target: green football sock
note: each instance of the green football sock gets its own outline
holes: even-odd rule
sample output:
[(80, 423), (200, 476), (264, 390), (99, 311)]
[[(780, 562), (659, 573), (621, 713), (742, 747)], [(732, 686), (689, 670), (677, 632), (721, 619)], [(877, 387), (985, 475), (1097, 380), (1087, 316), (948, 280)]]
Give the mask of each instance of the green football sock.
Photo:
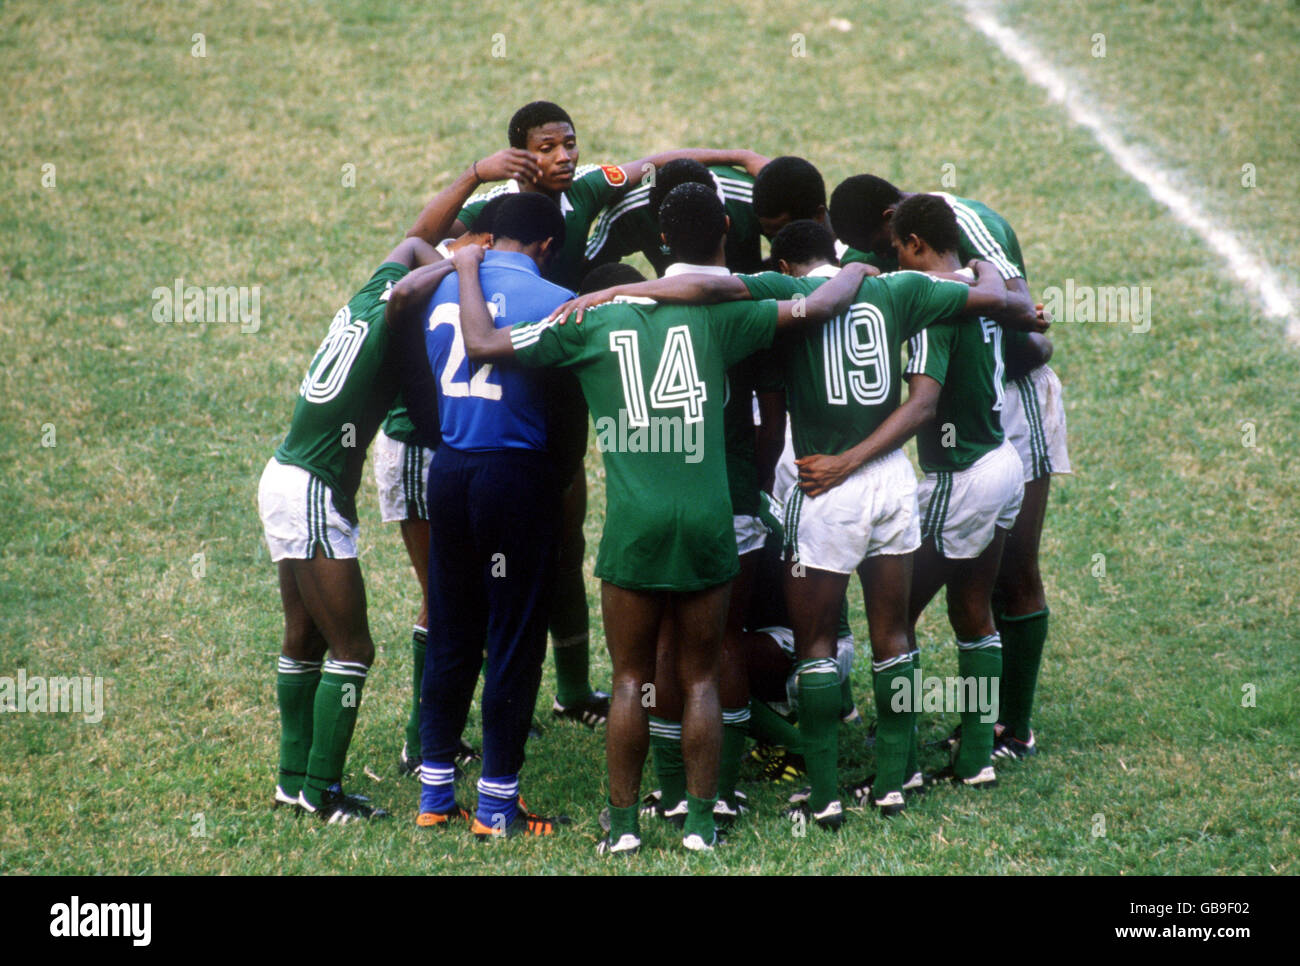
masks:
[(963, 686), (967, 707), (961, 713), (961, 739), (953, 766), (955, 774), (963, 779), (973, 777), (990, 764), (994, 737), (994, 723), (997, 717), (997, 707), (983, 713), (978, 706), (970, 707), (970, 699), (992, 695), (991, 683), (999, 680), (1002, 668), (1000, 637), (995, 633), (975, 641), (958, 643), (958, 674), (966, 680), (974, 679), (975, 688)]
[(772, 709), (767, 703), (754, 699), (750, 703), (750, 734), (758, 740), (768, 744), (781, 746), (793, 754), (802, 754), (802, 744), (799, 729), (787, 719)]
[[(905, 772), (908, 779), (919, 771), (919, 708), (914, 703), (913, 710), (913, 725), (909, 744)], [(921, 669), (921, 653), (918, 647), (910, 652), (913, 672), (917, 680), (920, 681)], [(915, 701), (919, 702), (920, 696), (914, 692), (913, 697)]]
[(713, 842), (715, 836), (714, 809), (717, 799), (701, 799), (687, 793), (687, 814), (683, 831), (683, 838), (698, 833), (707, 844)]
[(607, 799), (607, 805), (610, 817), (610, 827), (609, 836), (611, 842), (617, 842), (622, 835), (631, 834), (640, 837), (638, 803), (625, 807), (616, 807)]
[(420, 709), (423, 675), (427, 645), (427, 632), (425, 628), (416, 627), (413, 632), (412, 641), (412, 705), (405, 731), (405, 742), (408, 755), (417, 758), (421, 758), (420, 717)]
[(649, 720), (650, 738), (654, 769), (662, 795), (661, 801), (666, 808), (671, 808), (686, 798), (686, 777), (681, 740), (681, 724), (650, 716)]
[(313, 709), (314, 699), (321, 676), (321, 661), (305, 661), (280, 656), (277, 677), (277, 693), (281, 722), (280, 754), (278, 784), (288, 795), (297, 796), (300, 791), (306, 774), (313, 733)]
[(853, 711), (855, 706), (855, 701), (853, 695), (851, 677), (846, 674), (840, 686), (840, 718), (843, 719)]
[(739, 709), (722, 709), (723, 727), (722, 745), (718, 776), (718, 797), (734, 808), (736, 803), (735, 791), (749, 728), (750, 712), (747, 706)]
[(905, 774), (910, 749), (914, 739), (917, 693), (913, 688), (913, 667), (909, 653), (899, 657), (873, 663), (873, 680), (877, 722), (877, 728), (874, 748), (876, 760), (876, 775), (872, 790), (874, 798), (880, 801), (888, 792), (901, 791), (903, 783), (912, 772)]
[(1048, 627), (1049, 610), (1045, 609), (1032, 614), (1013, 617), (999, 616), (998, 623), (1003, 649), (1003, 666), (1000, 691), (1001, 711), (1000, 720), (1006, 727), (1011, 736), (1022, 741), (1028, 741), (1031, 735), (1031, 717), (1035, 694)]
[(581, 567), (573, 571), (561, 571), (556, 575), (549, 626), (557, 684), (557, 701), (566, 706), (585, 700), (591, 692), (589, 680), (589, 616), (585, 585)]
[(302, 793), (311, 805), (318, 806), (326, 789), (341, 781), (347, 753), (355, 725), (368, 667), (362, 663), (326, 660), (314, 700), (314, 732)]
[(822, 812), (831, 801), (838, 799), (837, 747), (840, 692), (837, 667), (829, 658), (800, 661), (796, 669), (799, 710), (799, 730), (802, 738), (803, 754), (812, 788), (809, 804), (813, 812)]

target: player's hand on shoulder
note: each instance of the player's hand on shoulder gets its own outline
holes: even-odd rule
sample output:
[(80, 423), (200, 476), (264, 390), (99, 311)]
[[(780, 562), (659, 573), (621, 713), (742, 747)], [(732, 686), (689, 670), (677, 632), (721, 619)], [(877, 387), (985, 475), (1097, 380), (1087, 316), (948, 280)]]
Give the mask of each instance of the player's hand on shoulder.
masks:
[(991, 262), (980, 259), (973, 259), (968, 262), (967, 266), (975, 275), (977, 279), (983, 275), (996, 272), (996, 269)]
[(483, 182), (503, 181), (512, 178), (526, 184), (534, 184), (542, 173), (534, 155), (526, 150), (515, 148), (507, 148), (476, 162), (475, 167), (479, 180)]
[(453, 255), (453, 263), (457, 271), (465, 271), (476, 268), (482, 262), (484, 255), (484, 249), (478, 244), (467, 244), (455, 251)]
[(585, 311), (598, 305), (609, 302), (619, 294), (617, 286), (580, 296), (566, 302), (557, 307), (546, 319), (546, 323), (553, 323), (564, 324), (571, 316), (576, 325), (582, 322)]

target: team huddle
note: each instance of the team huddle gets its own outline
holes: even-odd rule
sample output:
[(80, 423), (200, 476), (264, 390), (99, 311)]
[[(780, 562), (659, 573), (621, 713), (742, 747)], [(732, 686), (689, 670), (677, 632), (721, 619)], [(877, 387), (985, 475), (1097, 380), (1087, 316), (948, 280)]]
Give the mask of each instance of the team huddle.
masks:
[[(838, 830), (848, 802), (894, 816), (935, 780), (977, 789), (996, 785), (995, 761), (1035, 755), (1031, 715), (1049, 618), (1037, 556), (1052, 473), (1069, 473), (1062, 396), (1014, 230), (988, 206), (945, 193), (909, 193), (869, 173), (848, 178), (831, 193), (810, 161), (737, 150), (681, 149), (611, 166), (579, 165), (575, 126), (559, 106), (539, 100), (514, 113), (507, 149), (477, 161), (425, 206), (411, 230), (334, 319), (301, 384), (289, 433), (264, 470), (257, 497), (266, 540), (277, 566), (286, 628), (276, 681), (282, 726), (275, 803), (335, 823), (384, 817), (384, 809), (342, 789), (344, 766), (374, 650), (357, 552), (357, 494), (371, 441), (382, 520), (398, 523), (422, 593), (412, 638), (412, 698), (398, 767), (421, 782), (418, 826), (467, 826), (478, 839), (554, 834), (569, 821), (526, 808), (519, 785), (550, 633), (557, 686), (553, 715), (606, 730), (607, 796), (600, 813), (602, 855), (639, 851), (642, 819), (679, 828), (685, 849), (706, 852), (749, 810), (738, 780), (750, 738), (765, 779), (805, 781), (784, 816)], [(965, 693), (993, 699), (962, 701), (948, 767), (928, 777), (918, 767), (922, 679), (916, 622), (943, 588)], [(875, 773), (842, 786), (838, 760), (841, 723), (861, 721), (849, 681), (856, 650), (846, 598), (853, 572), (862, 586), (871, 652)], [(608, 694), (590, 686), (583, 529), (591, 426), (605, 471), (605, 520), (595, 567), (613, 679)], [(481, 753), (462, 738), (478, 678), (483, 677)], [(482, 766), (473, 808), (457, 800), (457, 777), (474, 760)], [(656, 270), (652, 281), (620, 260), (638, 252)], [(642, 799), (641, 774), (649, 754), (658, 788)], [(902, 448), (914, 436), (921, 481)]]

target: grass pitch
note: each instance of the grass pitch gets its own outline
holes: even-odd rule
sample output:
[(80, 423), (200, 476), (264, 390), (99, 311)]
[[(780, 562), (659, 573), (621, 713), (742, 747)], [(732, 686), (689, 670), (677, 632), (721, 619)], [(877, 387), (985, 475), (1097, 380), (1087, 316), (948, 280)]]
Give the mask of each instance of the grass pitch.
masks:
[[(103, 722), (52, 714), (0, 714), (0, 872), (67, 873), (1296, 873), (1300, 583), (1295, 574), (1299, 357), (1206, 248), (947, 6), (762, 2), (733, 7), (665, 2), (632, 17), (616, 7), (563, 0), (544, 9), (459, 0), (430, 7), (381, 2), (171, 5), (11, 3), (0, 9), (0, 150), (6, 180), (0, 214), (0, 327), (7, 359), (0, 371), (0, 675), (103, 675), (108, 685)], [(269, 813), (278, 731), (273, 684), (282, 618), (254, 504), (258, 474), (287, 429), (295, 388), (329, 320), (409, 226), (423, 202), (468, 163), (501, 147), (509, 112), (537, 96), (560, 101), (574, 116), (585, 161), (617, 162), (680, 145), (735, 145), (811, 158), (829, 182), (869, 169), (911, 189), (948, 188), (993, 205), (1018, 229), (1036, 295), (1051, 284), (1150, 286), (1151, 331), (1091, 321), (1057, 325), (1055, 366), (1065, 384), (1075, 476), (1055, 481), (1042, 554), (1052, 619), (1035, 724), (1044, 753), (1030, 764), (1001, 768), (1002, 787), (979, 797), (938, 790), (891, 824), (854, 812), (841, 835), (796, 835), (776, 814), (788, 788), (750, 787), (756, 811), (717, 855), (686, 857), (661, 830), (646, 828), (646, 850), (632, 862), (605, 863), (594, 855), (603, 773), (603, 735), (557, 723), (530, 747), (523, 788), (531, 804), (578, 820), (557, 839), (478, 848), (465, 834), (427, 834), (412, 824), (418, 787), (396, 777), (417, 589), (396, 530), (380, 526), (368, 469), (360, 500), (372, 630), (379, 648), (349, 761), (349, 781), (395, 813), (389, 823), (332, 830)], [(1297, 9), (1292, 3), (1146, 3), (1046, 1), (997, 8), (1233, 229), (1294, 282), (1300, 259)], [(261, 287), (260, 326), (157, 324), (151, 292), (183, 284)], [(929, 674), (954, 673), (955, 659), (940, 607), (921, 626)], [(588, 537), (593, 558), (603, 510), (603, 474), (593, 452)], [(859, 735), (844, 731), (849, 778), (870, 766)], [(609, 680), (592, 582), (594, 679)], [(860, 706), (869, 704), (869, 670), (861, 660), (855, 680)], [(925, 720), (923, 738), (941, 736), (952, 721)], [(1106, 57), (1092, 57), (1093, 34), (1106, 34)], [(854, 630), (866, 630), (855, 590)], [(553, 691), (549, 659), (540, 707)]]

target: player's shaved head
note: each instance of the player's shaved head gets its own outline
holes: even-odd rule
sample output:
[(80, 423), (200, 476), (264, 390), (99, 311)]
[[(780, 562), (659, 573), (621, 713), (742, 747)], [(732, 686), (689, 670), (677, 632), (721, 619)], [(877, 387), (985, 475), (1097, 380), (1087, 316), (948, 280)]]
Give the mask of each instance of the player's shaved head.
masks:
[(821, 223), (810, 219), (802, 219), (789, 223), (777, 233), (771, 244), (772, 260), (778, 262), (784, 261), (788, 267), (803, 266), (814, 266), (825, 263), (834, 264), (836, 260), (835, 238), (832, 232)]
[(831, 197), (830, 216), (833, 228), (837, 236), (853, 248), (878, 254), (887, 254), (890, 247), (886, 210), (895, 208), (904, 196), (901, 190), (886, 180), (870, 174), (863, 174), (850, 177), (836, 187)]
[(906, 242), (913, 234), (939, 254), (954, 252), (958, 249), (960, 234), (956, 215), (952, 208), (943, 198), (929, 194), (915, 194), (908, 197), (897, 206), (891, 221), (893, 234), (898, 240)]
[(567, 112), (557, 105), (548, 101), (534, 101), (518, 109), (510, 120), (507, 133), (510, 146), (515, 148), (526, 149), (528, 145), (528, 135), (531, 130), (553, 123), (563, 123), (573, 127), (573, 123)]
[(783, 156), (774, 159), (762, 168), (753, 184), (752, 199), (754, 213), (759, 219), (765, 234), (771, 237), (783, 226), (792, 221), (806, 219), (817, 220), (823, 216), (826, 203), (826, 192), (824, 179), (816, 167), (805, 159), (794, 156)]
[(687, 183), (696, 183), (711, 187), (715, 184), (707, 167), (697, 161), (686, 159), (679, 159), (670, 162), (657, 169), (655, 173), (654, 182), (650, 188), (648, 198), (650, 210), (657, 215), (660, 206), (670, 191), (679, 185)]
[(727, 229), (727, 218), (723, 204), (713, 189), (697, 183), (686, 183), (678, 186), (668, 193), (659, 210), (660, 227), (674, 259), (678, 261), (700, 264), (709, 262), (718, 253)]
[(645, 276), (633, 266), (620, 262), (614, 262), (596, 267), (585, 276), (578, 289), (577, 294), (582, 295), (625, 284), (633, 284), (646, 281)]
[(509, 240), (525, 246), (553, 238), (552, 247), (557, 249), (564, 244), (566, 233), (564, 219), (556, 203), (544, 194), (533, 192), (522, 192), (504, 196), (493, 223), (493, 233), (496, 241)]

